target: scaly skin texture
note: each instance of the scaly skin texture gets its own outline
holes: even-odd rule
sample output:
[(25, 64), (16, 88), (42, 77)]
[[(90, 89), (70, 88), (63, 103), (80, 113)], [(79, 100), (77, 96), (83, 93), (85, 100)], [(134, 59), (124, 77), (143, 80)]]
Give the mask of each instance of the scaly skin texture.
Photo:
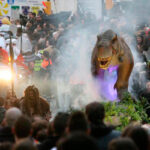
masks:
[[(108, 67), (113, 66), (118, 66), (117, 74), (118, 74), (117, 80), (114, 86), (118, 93), (118, 96), (121, 100), (122, 98), (123, 92), (127, 91), (128, 87), (128, 83), (130, 75), (132, 71), (134, 64), (134, 62), (132, 54), (130, 49), (126, 43), (123, 39), (123, 38), (116, 36), (118, 35), (111, 30), (107, 30), (107, 31), (99, 35), (98, 35), (96, 44), (92, 54), (91, 63), (91, 70), (94, 77), (98, 76), (99, 74), (99, 70), (102, 69), (106, 70)], [(104, 61), (106, 62), (101, 62)]]

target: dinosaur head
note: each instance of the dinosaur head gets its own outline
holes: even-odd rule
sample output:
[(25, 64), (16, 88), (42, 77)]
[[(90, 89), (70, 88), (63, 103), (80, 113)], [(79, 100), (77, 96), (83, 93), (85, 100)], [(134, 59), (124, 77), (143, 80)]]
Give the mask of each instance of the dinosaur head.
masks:
[(105, 69), (106, 70), (109, 66), (111, 63), (113, 55), (116, 54), (116, 49), (115, 51), (114, 45), (117, 39), (117, 35), (113, 32), (110, 30), (107, 31), (103, 34), (100, 36), (98, 36), (97, 41), (97, 45), (98, 53), (97, 58), (99, 65), (99, 66), (101, 69)]

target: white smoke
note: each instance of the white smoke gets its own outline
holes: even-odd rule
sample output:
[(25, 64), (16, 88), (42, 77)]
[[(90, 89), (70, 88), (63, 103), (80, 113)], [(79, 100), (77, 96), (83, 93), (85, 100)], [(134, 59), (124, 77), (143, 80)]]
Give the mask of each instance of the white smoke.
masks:
[(94, 26), (92, 23), (87, 26), (83, 27), (81, 25), (77, 27), (72, 29), (71, 31), (66, 33), (64, 37), (66, 42), (66, 43), (61, 45), (60, 49), (61, 53), (59, 57), (59, 64), (56, 71), (54, 70), (53, 76), (57, 78), (57, 88), (56, 92), (57, 98), (57, 107), (63, 110), (67, 110), (72, 107), (77, 108), (83, 108), (87, 104), (92, 101), (96, 100), (103, 101), (103, 99), (99, 97), (99, 94), (97, 93), (97, 89), (96, 85), (93, 80), (91, 74), (91, 56), (96, 40), (97, 35), (107, 30), (107, 29), (111, 29), (115, 31), (118, 35), (123, 37), (129, 46), (132, 52), (134, 59), (136, 65), (135, 66), (131, 75), (129, 83), (129, 91), (132, 92), (133, 77), (135, 76), (135, 72), (141, 71), (142, 67), (140, 70), (137, 70), (137, 63), (140, 59), (137, 53), (135, 37), (136, 24), (136, 17), (130, 13), (126, 13), (128, 9), (129, 5), (124, 8), (123, 13), (119, 14), (122, 16), (117, 16), (116, 12), (112, 12), (115, 13), (110, 15), (115, 17), (112, 18), (114, 19), (110, 19), (109, 13), (104, 23), (98, 22), (101, 26)]
[[(57, 85), (57, 89), (56, 93), (58, 102), (57, 104), (59, 109), (63, 110), (67, 110), (70, 108), (81, 108), (90, 102), (95, 100), (99, 97), (94, 86), (93, 81), (91, 74), (91, 56), (93, 48), (95, 44), (96, 38), (96, 34), (88, 30), (88, 29), (93, 29), (92, 26), (89, 28), (90, 27), (85, 28), (81, 27), (77, 28), (77, 30), (69, 32), (67, 32), (64, 38), (66, 38), (67, 43), (61, 45), (60, 49), (61, 53), (58, 57), (58, 61), (59, 61), (57, 68), (54, 68), (53, 73), (53, 75), (56, 80)], [(65, 41), (65, 39), (62, 40)]]
[[(51, 84), (54, 97), (51, 102), (51, 106), (54, 107), (52, 111), (61, 110), (66, 111), (71, 108), (83, 108), (87, 104), (92, 101), (98, 100), (99, 101), (103, 101), (103, 99), (99, 97), (99, 92), (98, 94), (96, 85), (93, 80), (91, 73), (91, 55), (96, 42), (97, 35), (107, 30), (107, 29), (111, 29), (115, 31), (119, 36), (123, 36), (125, 40), (128, 44), (132, 52), (134, 57), (135, 63), (138, 61), (139, 57), (136, 50), (135, 37), (135, 29), (137, 24), (135, 15), (132, 12), (133, 8), (129, 5), (122, 8), (124, 13), (118, 13), (120, 9), (114, 8), (110, 14), (109, 12), (107, 16), (104, 17), (105, 21), (103, 24), (102, 21), (93, 22), (93, 23), (88, 20), (89, 23), (85, 26), (81, 24), (75, 24), (74, 27), (67, 32), (64, 32), (59, 39), (57, 43), (59, 45), (59, 53), (58, 57), (56, 61), (57, 62), (57, 66), (53, 68), (52, 73), (52, 80), (47, 82)], [(134, 71), (131, 76), (129, 83), (129, 91), (133, 92), (132, 91), (132, 82), (134, 75)], [(102, 11), (96, 10), (97, 13), (95, 15), (100, 19)], [(84, 5), (84, 10), (91, 14), (91, 10), (85, 8), (88, 5)], [(136, 70), (139, 66), (133, 69), (139, 72), (141, 70)], [(93, 0), (91, 5), (96, 6)], [(43, 86), (42, 81), (40, 83), (41, 87)], [(141, 23), (145, 20), (140, 20)], [(111, 19), (110, 15), (114, 17)], [(130, 12), (128, 10), (130, 6)], [(114, 11), (114, 10), (118, 10), (118, 12)], [(136, 6), (133, 7), (136, 8)], [(97, 1), (99, 0), (94, 0)], [(62, 42), (61, 40), (62, 37)]]

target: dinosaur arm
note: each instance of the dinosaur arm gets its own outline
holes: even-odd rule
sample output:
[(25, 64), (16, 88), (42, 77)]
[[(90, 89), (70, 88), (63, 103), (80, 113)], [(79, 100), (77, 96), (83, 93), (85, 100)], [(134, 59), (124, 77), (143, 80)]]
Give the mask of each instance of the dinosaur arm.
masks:
[(133, 64), (134, 65), (132, 60), (128, 61), (130, 60), (126, 61), (125, 61), (119, 66), (118, 71), (117, 75), (118, 73), (118, 78), (114, 86), (115, 89), (117, 89), (117, 92), (119, 90), (128, 88), (128, 82), (131, 72), (133, 68)]

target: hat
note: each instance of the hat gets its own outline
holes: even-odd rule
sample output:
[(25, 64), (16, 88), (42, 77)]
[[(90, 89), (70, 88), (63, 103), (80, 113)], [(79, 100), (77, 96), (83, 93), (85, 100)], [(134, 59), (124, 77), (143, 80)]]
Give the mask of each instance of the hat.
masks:
[(6, 24), (10, 25), (11, 23), (8, 18), (3, 18), (2, 21), (3, 24)]

